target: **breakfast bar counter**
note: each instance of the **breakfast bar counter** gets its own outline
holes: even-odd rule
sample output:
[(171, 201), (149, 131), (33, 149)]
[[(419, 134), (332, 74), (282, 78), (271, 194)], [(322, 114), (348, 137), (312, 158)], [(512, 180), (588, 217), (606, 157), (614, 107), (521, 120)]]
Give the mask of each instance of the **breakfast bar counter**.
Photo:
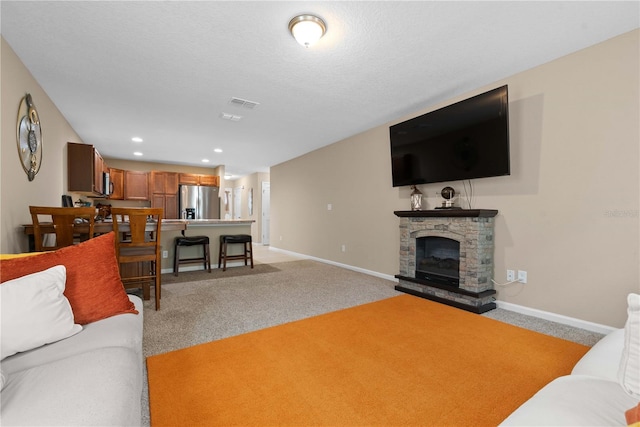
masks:
[[(219, 252), (219, 241), (220, 235), (246, 234), (251, 236), (251, 226), (256, 221), (252, 220), (232, 219), (233, 220), (220, 219), (204, 219), (176, 220), (171, 219), (167, 220), (163, 220), (163, 224), (171, 225), (181, 223), (185, 224), (185, 229), (170, 229), (166, 233), (163, 226), (161, 238), (162, 250), (163, 250), (162, 269), (163, 273), (173, 272), (174, 246), (175, 238), (185, 236), (189, 237), (198, 236), (205, 236), (209, 237), (210, 245), (210, 256), (212, 268), (217, 268), (217, 263)], [(180, 254), (180, 258), (190, 258), (202, 256), (202, 248), (199, 246), (181, 247)], [(203, 269), (203, 265), (195, 265), (193, 266), (181, 266), (180, 271), (185, 271), (199, 269)], [(240, 248), (231, 248), (230, 252), (235, 249)]]

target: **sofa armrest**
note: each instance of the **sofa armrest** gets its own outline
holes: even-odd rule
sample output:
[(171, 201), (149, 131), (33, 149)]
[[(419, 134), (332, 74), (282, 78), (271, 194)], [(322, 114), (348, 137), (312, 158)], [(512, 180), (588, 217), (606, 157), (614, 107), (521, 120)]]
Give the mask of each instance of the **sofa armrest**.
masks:
[(624, 329), (619, 329), (610, 333), (604, 337), (591, 348), (578, 362), (574, 367), (572, 371), (572, 375), (588, 375), (605, 379), (616, 382), (618, 381), (618, 371), (621, 361), (624, 344)]
[(599, 378), (581, 375), (568, 375), (556, 379), (543, 388), (522, 405), (500, 424), (500, 426), (625, 426), (625, 412), (637, 404), (636, 400), (626, 394), (619, 383)]

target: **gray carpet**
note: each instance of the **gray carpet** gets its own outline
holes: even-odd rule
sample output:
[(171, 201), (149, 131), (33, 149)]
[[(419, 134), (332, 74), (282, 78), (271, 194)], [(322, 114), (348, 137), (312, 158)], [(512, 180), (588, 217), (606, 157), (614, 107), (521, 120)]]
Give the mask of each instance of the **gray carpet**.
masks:
[[(310, 260), (270, 264), (273, 269), (256, 270), (252, 273), (217, 279), (163, 284), (161, 310), (155, 312), (153, 299), (144, 303), (144, 333), (143, 352), (145, 357), (285, 323), (402, 294), (394, 290), (395, 282)], [(602, 335), (499, 309), (484, 314), (494, 319), (591, 346), (600, 339)], [(143, 392), (142, 425), (150, 425), (145, 364), (145, 380)]]

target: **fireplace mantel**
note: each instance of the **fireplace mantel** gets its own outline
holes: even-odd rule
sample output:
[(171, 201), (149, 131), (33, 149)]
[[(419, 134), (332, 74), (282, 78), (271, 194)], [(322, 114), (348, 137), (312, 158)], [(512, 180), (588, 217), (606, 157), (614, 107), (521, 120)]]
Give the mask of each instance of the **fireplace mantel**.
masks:
[(482, 209), (436, 209), (434, 210), (399, 211), (394, 211), (394, 214), (399, 217), (484, 217), (482, 218), (494, 217), (498, 214), (498, 210)]

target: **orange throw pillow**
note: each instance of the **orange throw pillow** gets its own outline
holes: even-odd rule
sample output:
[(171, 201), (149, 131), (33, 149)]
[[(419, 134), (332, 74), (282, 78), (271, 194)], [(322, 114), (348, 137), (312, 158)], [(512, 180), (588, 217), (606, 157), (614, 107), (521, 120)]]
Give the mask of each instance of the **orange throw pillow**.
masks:
[(28, 257), (0, 260), (0, 283), (30, 274), (42, 271), (57, 265), (65, 265), (67, 273), (66, 284), (64, 294), (70, 302), (73, 311), (75, 323), (83, 325), (119, 314), (126, 313), (139, 314), (133, 303), (129, 300), (121, 280), (118, 265), (115, 254), (115, 233), (111, 232), (75, 245), (67, 247), (54, 251)]
[(640, 423), (640, 402), (638, 405), (630, 409), (625, 412), (626, 421), (628, 426), (632, 426), (639, 425)]

